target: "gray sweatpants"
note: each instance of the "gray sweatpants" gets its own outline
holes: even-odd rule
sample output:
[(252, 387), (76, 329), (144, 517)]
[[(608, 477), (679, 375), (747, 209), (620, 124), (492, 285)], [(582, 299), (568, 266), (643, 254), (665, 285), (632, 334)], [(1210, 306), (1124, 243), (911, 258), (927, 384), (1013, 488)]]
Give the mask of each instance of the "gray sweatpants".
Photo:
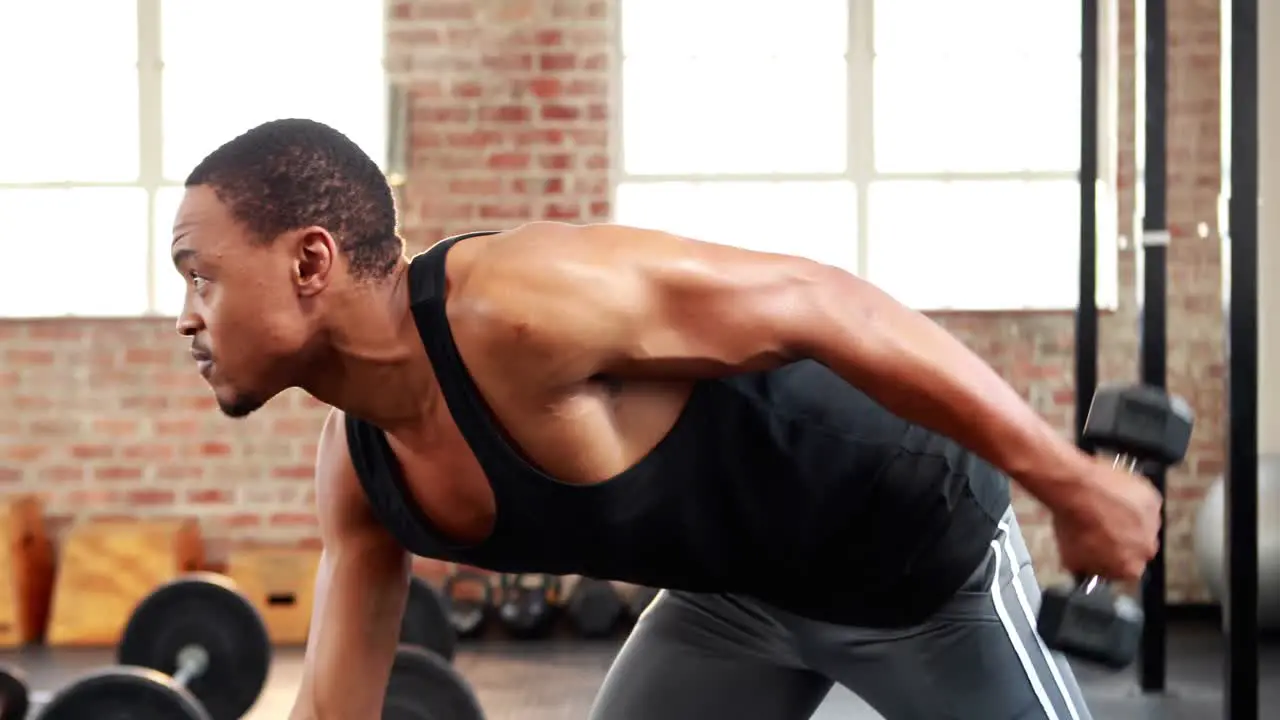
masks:
[(1067, 662), (1047, 649), (1034, 629), (1040, 594), (1023, 537), (1011, 510), (1006, 513), (986, 559), (951, 601), (920, 626), (891, 630), (858, 628), (808, 620), (741, 596), (662, 592), (645, 612), (609, 672), (591, 713), (592, 720), (798, 720), (811, 717), (836, 682), (848, 687), (888, 720), (1087, 720), (1091, 717)]

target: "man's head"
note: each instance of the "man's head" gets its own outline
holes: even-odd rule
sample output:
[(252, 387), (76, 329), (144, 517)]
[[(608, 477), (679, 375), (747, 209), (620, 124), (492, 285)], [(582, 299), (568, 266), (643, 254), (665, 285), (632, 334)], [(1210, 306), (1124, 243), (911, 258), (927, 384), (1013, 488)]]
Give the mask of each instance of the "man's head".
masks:
[(394, 205), (390, 189), (379, 167), (352, 141), (334, 129), (310, 120), (288, 119), (261, 124), (215, 150), (192, 171), (174, 224), (173, 262), (186, 281), (186, 298), (177, 331), (192, 339), (192, 350), (224, 413), (235, 418), (248, 415), (284, 389), (295, 385), (321, 345), (325, 315), (354, 283), (378, 282), (389, 277), (403, 253), (403, 244), (396, 234)]

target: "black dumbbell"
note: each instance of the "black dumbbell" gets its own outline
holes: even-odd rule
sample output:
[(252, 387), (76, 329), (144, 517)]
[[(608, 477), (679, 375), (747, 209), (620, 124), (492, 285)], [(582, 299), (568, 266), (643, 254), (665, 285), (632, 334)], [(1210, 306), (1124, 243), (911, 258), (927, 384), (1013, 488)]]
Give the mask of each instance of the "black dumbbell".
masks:
[(596, 579), (578, 576), (564, 582), (565, 607), (568, 617), (577, 633), (586, 638), (596, 639), (611, 636), (619, 626), (626, 611), (626, 605), (612, 583)]
[[(1190, 406), (1183, 400), (1158, 388), (1141, 385), (1107, 385), (1096, 391), (1084, 428), (1083, 439), (1089, 446), (1115, 454), (1114, 465), (1136, 473), (1138, 462), (1152, 463), (1167, 467), (1179, 463), (1187, 452), (1194, 420)], [(1093, 575), (1072, 586), (1052, 588), (1045, 591), (1038, 617), (1038, 630), (1047, 646), (1070, 656), (1118, 669), (1128, 666), (1136, 658), (1144, 620), (1142, 610), (1132, 598), (1113, 592), (1105, 581)]]
[(464, 567), (458, 567), (446, 578), (442, 592), (447, 610), (449, 621), (458, 637), (465, 638), (474, 638), (482, 633), (488, 620), (493, 604), (492, 576), (484, 572)]
[(560, 595), (560, 579), (549, 574), (502, 574), (499, 588), (498, 617), (502, 625), (511, 636), (521, 639), (532, 639), (545, 637), (553, 629), (556, 605)]
[(3, 666), (0, 670), (0, 720), (25, 720), (30, 704), (30, 693), (29, 686), (22, 672), (16, 668)]

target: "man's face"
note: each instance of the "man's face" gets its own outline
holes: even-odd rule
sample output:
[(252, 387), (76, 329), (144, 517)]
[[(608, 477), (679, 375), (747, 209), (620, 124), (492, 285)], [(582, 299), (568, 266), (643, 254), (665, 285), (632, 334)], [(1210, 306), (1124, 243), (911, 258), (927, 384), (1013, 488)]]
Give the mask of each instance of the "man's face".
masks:
[[(198, 186), (187, 189), (176, 217), (172, 250), (173, 263), (186, 282), (185, 302), (177, 326), (178, 332), (191, 339), (193, 357), (200, 373), (210, 385), (221, 410), (230, 417), (246, 417), (284, 389), (294, 385), (314, 337), (314, 293), (318, 291), (314, 250), (314, 231), (287, 232), (270, 243), (256, 242), (251, 233), (236, 220), (211, 187)], [(332, 239), (321, 230), (321, 247), (321, 254), (332, 251)], [(327, 276), (332, 254), (322, 259), (320, 275)]]

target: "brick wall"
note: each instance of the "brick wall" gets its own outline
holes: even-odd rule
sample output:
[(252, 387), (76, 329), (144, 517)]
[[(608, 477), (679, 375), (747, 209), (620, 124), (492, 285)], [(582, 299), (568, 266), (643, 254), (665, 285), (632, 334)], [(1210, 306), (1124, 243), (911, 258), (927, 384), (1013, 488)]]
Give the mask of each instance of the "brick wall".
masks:
[[(0, 487), (41, 492), (58, 527), (79, 516), (193, 513), (201, 517), (211, 556), (218, 558), (232, 541), (312, 542), (315, 536), (310, 479), (315, 437), (324, 409), (297, 392), (284, 395), (249, 420), (234, 422), (221, 418), (173, 331), (172, 320), (0, 322)], [(414, 252), (442, 235), (471, 229), (504, 227), (536, 217), (595, 222), (608, 218), (608, 108), (612, 27), (611, 4), (603, 0), (502, 1), (399, 0), (389, 3), (388, 69), (410, 103), (412, 163), (401, 196), (402, 230)], [(1218, 184), (1218, 2), (1190, 0), (1170, 7), (1170, 223), (1176, 238), (1171, 253), (1169, 367), (1172, 387), (1192, 400), (1200, 417), (1190, 461), (1170, 477), (1170, 585), (1174, 598), (1198, 598), (1201, 594), (1189, 551), (1189, 524), (1201, 489), (1222, 469), (1224, 431), (1222, 338), (1217, 239), (1196, 234), (1200, 222), (1214, 227)], [(1038, 409), (1069, 433), (1073, 401), (1071, 313), (946, 314), (939, 319), (995, 365)], [(1102, 319), (1102, 378), (1135, 378), (1137, 332), (1133, 297), (1135, 258), (1126, 251), (1120, 262), (1123, 306)], [(1133, 211), (1133, 73), (1122, 73), (1122, 227)], [(1059, 572), (1043, 510), (1023, 497), (1017, 502), (1045, 581)], [(1132, 1), (1126, 0), (1126, 32), (1132, 34)], [(1126, 43), (1129, 66), (1134, 45)]]

